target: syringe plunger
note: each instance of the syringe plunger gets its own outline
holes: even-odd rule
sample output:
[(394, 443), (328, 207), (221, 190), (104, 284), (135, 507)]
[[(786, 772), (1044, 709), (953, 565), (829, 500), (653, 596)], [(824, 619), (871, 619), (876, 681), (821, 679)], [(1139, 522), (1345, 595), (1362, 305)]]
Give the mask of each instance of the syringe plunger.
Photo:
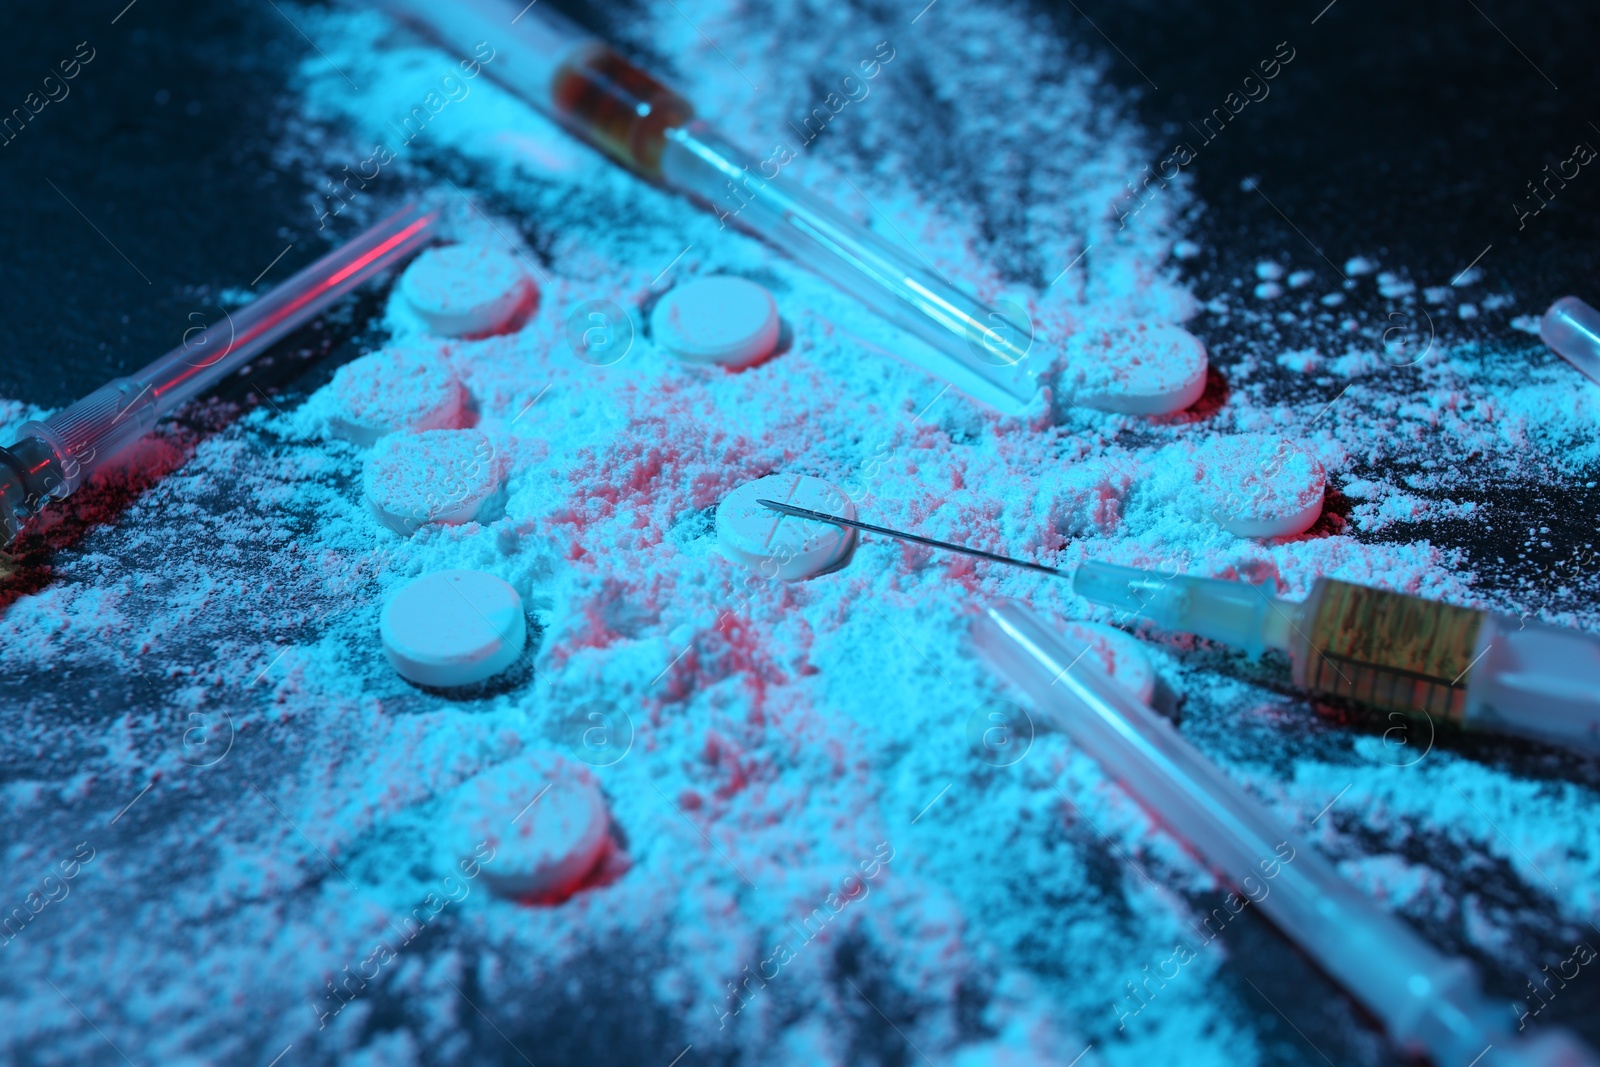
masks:
[(974, 623), (973, 640), (998, 675), (1032, 696), (1037, 709), (1229, 883), (1241, 890), (1327, 973), (1379, 1019), (1395, 1041), (1409, 1053), (1427, 1052), (1437, 1064), (1513, 1067), (1595, 1067), (1593, 1055), (1566, 1032), (1550, 1027), (1533, 1037), (1512, 1036), (1510, 1011), (1483, 998), (1470, 965), (1438, 952), (1401, 921), (1374, 904), (1163, 719), (1082, 657), (1074, 656), (1034, 613), (1011, 601), (986, 610)]

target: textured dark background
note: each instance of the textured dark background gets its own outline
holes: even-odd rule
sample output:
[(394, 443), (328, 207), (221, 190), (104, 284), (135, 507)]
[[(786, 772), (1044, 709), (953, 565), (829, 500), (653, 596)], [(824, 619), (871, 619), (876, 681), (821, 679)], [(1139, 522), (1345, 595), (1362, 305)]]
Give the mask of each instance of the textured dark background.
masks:
[[(1499, 0), (1410, 5), (1365, 0), (1286, 5), (1263, 2), (1163, 3), (1084, 0), (1040, 7), (1065, 32), (1105, 56), (1114, 78), (1134, 93), (1161, 153), (1284, 40), (1298, 51), (1266, 102), (1248, 107), (1191, 169), (1202, 205), (1192, 233), (1204, 251), (1189, 267), (1200, 298), (1231, 292), (1263, 254), (1321, 267), (1318, 248), (1337, 264), (1358, 251), (1408, 269), (1419, 285), (1447, 283), (1487, 247), (1479, 292), (1512, 292), (1524, 314), (1569, 291), (1596, 300), (1600, 174), (1587, 167), (1521, 235), (1512, 206), (1546, 165), (1567, 157), (1579, 140), (1600, 145), (1592, 61), (1600, 8), (1570, 3), (1530, 10)], [(291, 71), (311, 46), (270, 2), (73, 1), (0, 10), (0, 114), (8, 113), (84, 40), (98, 51), (63, 101), (49, 105), (13, 143), (0, 147), (0, 346), (0, 395), (58, 406), (173, 346), (225, 288), (248, 286), (282, 249), (294, 246), (261, 283), (282, 279), (326, 248), (308, 204), (310, 174), (273, 158), (293, 123)], [(1535, 607), (1558, 597), (1548, 569), (1596, 539), (1596, 472), (1560, 480), (1531, 457), (1524, 473), (1482, 490), (1488, 519), (1407, 527), (1403, 536), (1465, 549), (1486, 590)], [(1343, 1064), (1385, 1057), (1353, 1007), (1256, 916), (1240, 924), (1233, 953), (1273, 976), (1279, 1005), (1313, 1043)], [(1515, 743), (1454, 740), (1466, 755), (1556, 781), (1600, 782), (1594, 764)], [(1539, 916), (1540, 899), (1502, 864), (1474, 868), (1422, 841), (1417, 859), (1460, 874), (1457, 882), (1526, 915)], [(46, 703), (62, 707), (93, 683), (144, 701), (142, 689), (113, 679), (13, 679), (0, 688), (0, 703), (32, 702), (39, 686), (59, 686)], [(1260, 340), (1254, 327), (1203, 315), (1193, 324), (1222, 365)], [(352, 352), (369, 304), (287, 344), (289, 350)], [(1516, 931), (1534, 958), (1565, 956), (1573, 933), (1552, 915)], [(1456, 335), (1517, 344), (1534, 360), (1551, 359), (1500, 315), (1452, 327)], [(1557, 1000), (1546, 1013), (1600, 1042), (1600, 1020), (1582, 995)], [(1263, 1045), (1289, 1063), (1310, 1055), (1284, 1021), (1262, 1012)], [(50, 554), (78, 550), (70, 536), (29, 546), (29, 582), (48, 582)], [(1518, 975), (1489, 974), (1490, 992), (1508, 1000), (1522, 991)], [(1216, 740), (1225, 720), (1200, 713), (1186, 727)], [(628, 17), (621, 3), (583, 16), (594, 25)], [(1569, 609), (1594, 611), (1593, 586), (1566, 602)], [(1472, 956), (1473, 948), (1430, 929), (1443, 948)], [(1317, 340), (1286, 325), (1283, 347)], [(276, 376), (291, 389), (299, 364), (289, 360)], [(1253, 177), (1283, 215), (1240, 182)], [(1551, 531), (1528, 543), (1521, 530), (1543, 525)], [(1271, 743), (1237, 731), (1228, 744)]]

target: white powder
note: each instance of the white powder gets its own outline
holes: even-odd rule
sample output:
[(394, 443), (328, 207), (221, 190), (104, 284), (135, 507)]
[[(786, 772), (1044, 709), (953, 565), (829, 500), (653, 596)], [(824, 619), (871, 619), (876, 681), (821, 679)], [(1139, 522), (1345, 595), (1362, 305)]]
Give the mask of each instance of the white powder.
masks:
[[(101, 850), (72, 892), (11, 941), (7, 1052), (48, 1044), (81, 1063), (106, 1050), (44, 977), (137, 1062), (235, 1062), (292, 1045), (293, 1063), (517, 1062), (505, 1042), (535, 1061), (669, 1062), (692, 1043), (694, 1061), (1044, 1063), (1148, 1063), (1182, 1047), (1186, 1064), (1251, 1064), (1272, 1056), (1252, 993), (1217, 979), (1232, 949), (1220, 938), (1119, 1032), (1124, 991), (1220, 893), (1213, 878), (1061, 736), (1039, 733), (1020, 762), (996, 768), (970, 749), (969, 722), (1006, 699), (965, 647), (973, 607), (1009, 595), (1069, 618), (1093, 614), (1062, 581), (867, 536), (842, 571), (803, 583), (768, 583), (716, 553), (710, 510), (735, 485), (777, 471), (823, 477), (850, 492), (865, 519), (1072, 568), (1086, 559), (1264, 581), (1295, 597), (1322, 574), (1471, 603), (1483, 600), (1459, 555), (1422, 540), (1365, 540), (1363, 532), (1421, 518), (1397, 485), (1367, 480), (1362, 505), (1294, 539), (1239, 539), (1198, 516), (1186, 456), (1219, 433), (1292, 436), (1352, 495), (1355, 465), (1428, 464), (1435, 440), (1482, 453), (1482, 477), (1510, 471), (1528, 452), (1567, 472), (1597, 462), (1592, 401), (1554, 361), (1525, 367), (1443, 340), (1399, 371), (1375, 332), (1321, 350), (1225, 352), (1227, 388), (1164, 420), (1068, 410), (1061, 425), (998, 418), (891, 358), (899, 336), (846, 294), (681, 200), (629, 177), (480, 76), (349, 210), (358, 215), (445, 160), (510, 218), (460, 213), (475, 240), (511, 240), (539, 266), (540, 308), (518, 333), (451, 344), (448, 356), (507, 472), (503, 515), (395, 539), (364, 508), (359, 476), (370, 450), (324, 436), (330, 391), (283, 415), (265, 406), (209, 438), (175, 430), (148, 446), (144, 466), (164, 476), (107, 520), (117, 528), (10, 605), (1, 623), (13, 664), (121, 678), (107, 708), (151, 685), (173, 715), (81, 716), (44, 703), (13, 731), (34, 775), (6, 789), (24, 837), (6, 851), (12, 901), (85, 835)], [(683, 0), (623, 26), (738, 143), (789, 142), (832, 78), (888, 40), (896, 58), (786, 171), (985, 297), (1024, 302), (1046, 346), (1087, 327), (1185, 321), (1198, 307), (1166, 259), (1199, 253), (1174, 230), (1188, 197), (1179, 182), (1120, 230), (1109, 208), (1151, 153), (1097, 66), (1020, 8), (937, 4), (918, 21), (790, 0), (749, 8)], [(1591, 788), (1549, 783), (1437, 749), (1408, 766), (1384, 738), (1326, 724), (1175, 639), (1150, 651), (1167, 684), (1188, 695), (1188, 734), (1385, 903), (1413, 913), (1456, 875), (1362, 857), (1428, 838), (1506, 864), (1569, 919), (1592, 913), (1600, 853)], [(593, 765), (623, 847), (601, 879), (558, 906), (530, 906), (443, 885), (431, 842), (452, 788), (525, 752), (552, 748)], [(513, 584), (544, 630), (527, 671), (464, 702), (420, 693), (393, 676), (376, 645), (378, 605), (407, 577), (455, 566), (489, 570)], [(455, 63), (371, 14), (284, 6), (321, 49), (302, 65), (305, 113), (336, 132), (284, 148), (328, 173), (363, 158)], [(610, 302), (638, 323), (668, 282), (716, 271), (755, 278), (775, 294), (791, 340), (774, 358), (739, 374), (680, 366), (639, 331), (619, 362), (599, 367), (573, 354), (567, 320), (586, 301)], [(1484, 953), (1521, 967), (1503, 914), (1465, 907)], [(1214, 314), (1268, 328), (1274, 313), (1319, 314), (1335, 293)], [(422, 906), (428, 924), (372, 974), (374, 946)], [(1278, 361), (1303, 375), (1306, 392), (1286, 395), (1252, 369)], [(417, 329), (391, 300), (390, 329)]]

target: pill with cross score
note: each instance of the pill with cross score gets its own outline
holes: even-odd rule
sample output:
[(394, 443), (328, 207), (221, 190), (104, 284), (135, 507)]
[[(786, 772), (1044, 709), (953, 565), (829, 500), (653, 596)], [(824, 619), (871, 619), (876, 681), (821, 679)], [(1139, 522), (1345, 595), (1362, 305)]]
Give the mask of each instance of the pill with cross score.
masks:
[(718, 505), (716, 521), (719, 545), (724, 556), (769, 576), (795, 581), (820, 575), (844, 563), (855, 545), (855, 531), (819, 521), (778, 514), (758, 502), (764, 498), (852, 519), (856, 517), (855, 505), (840, 488), (822, 479), (804, 475), (786, 474), (765, 477), (738, 487)]

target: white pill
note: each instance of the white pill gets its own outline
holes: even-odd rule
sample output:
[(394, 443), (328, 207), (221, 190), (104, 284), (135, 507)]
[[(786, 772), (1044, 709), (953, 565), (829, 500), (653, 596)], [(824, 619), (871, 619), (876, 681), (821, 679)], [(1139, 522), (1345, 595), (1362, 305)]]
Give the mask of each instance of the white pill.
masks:
[(464, 387), (438, 349), (400, 345), (368, 354), (338, 369), (329, 386), (333, 408), (328, 420), (330, 430), (337, 436), (368, 446), (384, 435), (396, 432), (458, 427), (462, 422), (466, 397)]
[(1289, 440), (1265, 434), (1248, 434), (1211, 439), (1195, 451), (1196, 473), (1206, 514), (1226, 530), (1243, 537), (1268, 538), (1299, 535), (1315, 524), (1322, 512), (1325, 490), (1325, 472), (1320, 462), (1301, 446)]
[(1088, 661), (1119, 683), (1142, 703), (1149, 705), (1154, 698), (1156, 677), (1151, 661), (1141, 642), (1124, 632), (1108, 625), (1085, 621), (1058, 619), (1057, 629), (1069, 654), (1069, 662)]
[(841, 489), (819, 478), (802, 475), (773, 475), (742, 485), (729, 494), (718, 506), (716, 520), (719, 544), (725, 556), (769, 576), (795, 581), (820, 574), (845, 561), (855, 542), (855, 530), (819, 521), (786, 516), (756, 503), (760, 498), (854, 519), (855, 506)]
[(398, 284), (405, 302), (433, 335), (449, 337), (468, 337), (492, 334), (504, 328), (536, 299), (538, 290), (513, 252), (501, 244), (458, 244), (426, 249), (412, 261)]
[(763, 286), (739, 277), (720, 275), (696, 279), (671, 289), (658, 302), (650, 315), (654, 342), (686, 362), (718, 364), (736, 369), (760, 361), (771, 353), (779, 338), (780, 322), (777, 306), (771, 294)]
[(1143, 325), (1085, 330), (1068, 339), (1065, 366), (1058, 383), (1064, 401), (1102, 410), (1129, 414), (1160, 415), (1180, 411), (1194, 403), (1204, 392), (1208, 362), (1205, 346), (1189, 332), (1173, 325)]
[(466, 781), (449, 795), (439, 843), (439, 865), (461, 874), (473, 873), (495, 893), (517, 899), (545, 902), (563, 899), (580, 886), (608, 849), (610, 817), (593, 772), (554, 753), (530, 753), (510, 760)]
[(406, 537), (427, 523), (458, 525), (474, 520), (483, 504), (499, 490), (502, 474), (502, 462), (489, 438), (478, 430), (435, 430), (412, 434), (391, 434), (380, 440), (367, 460), (364, 473), (364, 496), (371, 512), (387, 526)]
[(485, 680), (510, 667), (521, 655), (527, 636), (521, 598), (511, 586), (495, 576), (477, 571), (458, 569), (429, 573), (405, 585), (385, 604), (380, 616), (380, 635), (391, 666), (403, 677), (420, 685), (443, 688), (465, 685)]

